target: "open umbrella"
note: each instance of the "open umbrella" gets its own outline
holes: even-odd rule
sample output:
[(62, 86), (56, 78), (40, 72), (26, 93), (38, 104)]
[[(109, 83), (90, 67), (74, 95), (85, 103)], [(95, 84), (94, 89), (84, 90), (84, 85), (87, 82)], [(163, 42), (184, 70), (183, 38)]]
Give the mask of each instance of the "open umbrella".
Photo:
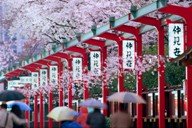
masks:
[(30, 111), (31, 110), (30, 105), (29, 107), (26, 103), (19, 101), (11, 101), (7, 102), (8, 107), (11, 108), (12, 108), (13, 105), (18, 105), (22, 111)]
[(98, 100), (97, 100), (93, 98), (88, 98), (90, 99), (87, 99), (79, 104), (81, 105), (79, 106), (87, 107), (100, 108), (106, 108), (106, 105), (100, 102), (102, 101)]
[(49, 112), (47, 116), (48, 117), (53, 119), (58, 122), (60, 121), (69, 120), (73, 120), (75, 116), (77, 116), (78, 113), (72, 109), (68, 107), (64, 106), (58, 106), (60, 107), (56, 107)]
[(5, 91), (1, 91), (0, 94), (0, 101), (8, 101), (17, 100), (21, 100), (25, 98), (25, 97), (21, 92), (14, 90), (3, 90)]
[(129, 92), (117, 92), (113, 94), (106, 99), (109, 101), (111, 101), (123, 103), (146, 103), (146, 101), (140, 96), (135, 93)]

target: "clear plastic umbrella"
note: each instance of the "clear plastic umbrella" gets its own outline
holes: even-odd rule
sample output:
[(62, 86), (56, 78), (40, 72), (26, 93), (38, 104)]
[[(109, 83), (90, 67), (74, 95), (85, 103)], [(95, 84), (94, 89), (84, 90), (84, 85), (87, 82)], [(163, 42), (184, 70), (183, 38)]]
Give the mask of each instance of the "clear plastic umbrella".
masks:
[(87, 99), (79, 104), (81, 105), (79, 106), (87, 107), (100, 108), (106, 108), (106, 105), (99, 100), (92, 98), (88, 98), (90, 99)]
[(117, 102), (124, 103), (146, 103), (146, 102), (142, 97), (135, 93), (129, 92), (117, 92), (113, 94), (106, 99), (109, 101)]

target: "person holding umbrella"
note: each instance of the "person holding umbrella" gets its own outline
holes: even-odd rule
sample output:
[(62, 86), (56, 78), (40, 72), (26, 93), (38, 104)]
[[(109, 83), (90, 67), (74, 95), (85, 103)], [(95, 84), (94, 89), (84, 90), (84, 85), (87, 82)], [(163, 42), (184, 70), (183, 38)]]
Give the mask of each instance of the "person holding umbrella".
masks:
[(78, 116), (79, 116), (79, 113), (75, 112), (73, 112), (72, 115), (73, 115), (73, 119), (71, 120), (65, 120), (61, 122), (62, 124), (61, 123), (61, 128), (85, 128), (83, 127), (76, 121)]
[(78, 115), (78, 113), (72, 109), (66, 106), (59, 106), (57, 107), (56, 107), (49, 112), (47, 116), (48, 117), (53, 119), (58, 122), (61, 122), (61, 128), (83, 128), (80, 124), (76, 122), (76, 119)]
[[(15, 104), (15, 105), (12, 106), (11, 112), (13, 113), (18, 117), (22, 119), (23, 119), (23, 115), (21, 110), (19, 106)], [(13, 122), (13, 128), (23, 128), (26, 126), (22, 125), (18, 125), (17, 123)]]
[(137, 103), (144, 104), (147, 102), (142, 98), (143, 97), (135, 93), (129, 92), (117, 92), (113, 94), (108, 97), (107, 100), (111, 102), (117, 102), (119, 103), (119, 107), (120, 107), (119, 111), (111, 115), (111, 128), (130, 128), (132, 124), (132, 121), (130, 113), (127, 112), (127, 106), (125, 106), (125, 104), (130, 103)]
[(120, 103), (119, 106), (120, 107), (118, 112), (115, 113), (110, 116), (111, 120), (111, 128), (131, 128), (132, 124), (132, 118), (129, 112), (127, 112), (127, 107), (124, 103)]
[(20, 125), (23, 124), (27, 123), (26, 122), (26, 120), (25, 119), (21, 119), (19, 118), (14, 114), (10, 112), (7, 112), (7, 104), (6, 103), (2, 103), (0, 107), (1, 107), (0, 110), (0, 120), (1, 118), (0, 123), (0, 128), (13, 128), (13, 122), (14, 122)]
[(101, 112), (100, 108), (95, 107), (93, 112), (89, 113), (87, 119), (86, 123), (91, 127), (89, 128), (106, 128), (106, 122), (105, 117)]
[(80, 107), (80, 113), (77, 119), (77, 122), (82, 125), (83, 128), (89, 128), (89, 127), (86, 123), (87, 118), (88, 114), (88, 109), (85, 107)]
[(90, 128), (106, 128), (106, 123), (105, 116), (101, 113), (101, 109), (105, 109), (107, 107), (105, 103), (104, 105), (100, 100), (92, 98), (88, 98), (90, 99), (87, 99), (80, 103), (80, 106), (83, 107), (87, 107), (95, 109), (92, 111), (94, 112), (90, 112), (87, 117), (86, 123), (89, 127)]

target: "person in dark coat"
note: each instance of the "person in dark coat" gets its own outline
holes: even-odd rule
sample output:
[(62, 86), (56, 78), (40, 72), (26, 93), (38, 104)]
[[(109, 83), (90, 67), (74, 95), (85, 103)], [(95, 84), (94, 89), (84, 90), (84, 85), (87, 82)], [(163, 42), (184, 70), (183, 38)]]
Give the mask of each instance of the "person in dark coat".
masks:
[(91, 128), (106, 128), (106, 122), (105, 117), (101, 112), (99, 108), (94, 108), (94, 111), (93, 112), (88, 114), (87, 121), (86, 122), (90, 127)]
[[(11, 111), (13, 113), (18, 117), (22, 119), (23, 119), (23, 115), (21, 110), (19, 106), (17, 105), (13, 105)], [(23, 125), (19, 125), (15, 123), (13, 123), (13, 128), (24, 128), (25, 127), (23, 123)]]

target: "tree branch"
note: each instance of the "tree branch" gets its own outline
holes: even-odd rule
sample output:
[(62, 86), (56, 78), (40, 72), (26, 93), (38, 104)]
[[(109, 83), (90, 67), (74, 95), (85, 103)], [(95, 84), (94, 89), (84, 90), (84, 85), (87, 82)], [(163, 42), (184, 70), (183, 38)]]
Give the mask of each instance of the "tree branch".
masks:
[(49, 35), (45, 33), (43, 35), (47, 36), (48, 37), (52, 40), (52, 42), (48, 42), (44, 45), (48, 45), (50, 43), (62, 44), (62, 42), (61, 42), (53, 37), (52, 37)]
[(72, 28), (70, 29), (75, 29), (77, 28), (71, 25), (66, 25), (60, 24), (56, 22), (55, 23), (54, 21), (55, 25), (66, 28), (67, 27)]
[(65, 3), (68, 3), (68, 1), (66, 0), (58, 0)]

